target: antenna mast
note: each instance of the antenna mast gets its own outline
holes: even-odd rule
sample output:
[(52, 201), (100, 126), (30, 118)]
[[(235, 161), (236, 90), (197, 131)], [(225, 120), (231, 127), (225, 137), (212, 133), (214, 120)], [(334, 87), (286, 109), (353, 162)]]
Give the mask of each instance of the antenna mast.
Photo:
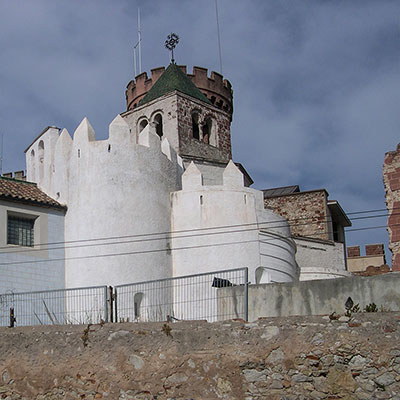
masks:
[(0, 177), (2, 174), (2, 170), (3, 154), (3, 132), (0, 137)]
[(134, 70), (135, 78), (137, 75), (137, 67), (136, 52), (137, 47), (138, 49), (138, 59), (139, 73), (140, 75), (142, 71), (141, 54), (141, 37), (140, 18), (140, 8), (138, 8), (138, 41), (134, 47)]
[(220, 33), (219, 24), (218, 9), (217, 0), (215, 0), (216, 16), (217, 29), (218, 37), (219, 58), (220, 66), (220, 73), (223, 74), (222, 67), (222, 61), (221, 48)]
[(138, 8), (138, 44), (139, 48), (138, 52), (139, 58), (139, 73), (143, 72), (142, 71), (141, 51), (141, 34), (140, 17), (140, 8)]

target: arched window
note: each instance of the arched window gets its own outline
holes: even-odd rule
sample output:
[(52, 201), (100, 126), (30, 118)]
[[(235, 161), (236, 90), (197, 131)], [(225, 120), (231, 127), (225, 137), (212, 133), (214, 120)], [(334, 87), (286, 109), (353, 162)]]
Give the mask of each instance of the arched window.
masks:
[(139, 133), (143, 131), (143, 130), (148, 124), (148, 123), (147, 119), (142, 119), (139, 124)]
[(193, 138), (198, 139), (199, 141), (200, 137), (199, 120), (199, 114), (197, 113), (193, 113), (192, 116), (192, 128)]
[(206, 118), (203, 127), (203, 142), (207, 144), (210, 144), (210, 138), (212, 131), (212, 121), (210, 117)]
[(203, 142), (209, 144), (213, 146), (217, 146), (217, 127), (215, 121), (210, 117), (206, 117), (204, 122), (202, 132), (203, 130)]
[(140, 310), (142, 299), (143, 301), (143, 293), (139, 292), (134, 295), (134, 317), (135, 319), (139, 319), (141, 316), (141, 310)]
[(44, 144), (43, 140), (41, 140), (38, 145), (38, 153), (39, 171), (39, 180), (42, 180), (44, 176)]
[(157, 114), (154, 118), (154, 121), (157, 135), (161, 138), (159, 139), (161, 139), (163, 135), (163, 125), (162, 116), (161, 114)]
[(34, 182), (35, 180), (35, 152), (32, 148), (32, 150), (30, 154), (30, 175), (29, 179)]

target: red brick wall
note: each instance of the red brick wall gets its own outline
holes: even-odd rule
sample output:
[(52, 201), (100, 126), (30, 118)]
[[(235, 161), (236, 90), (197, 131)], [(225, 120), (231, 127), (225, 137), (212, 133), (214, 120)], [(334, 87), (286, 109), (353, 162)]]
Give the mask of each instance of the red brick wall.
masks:
[(327, 192), (324, 190), (302, 192), (278, 197), (266, 198), (264, 201), (265, 206), (272, 209), (277, 213), (287, 219), (290, 225), (292, 235), (310, 237), (310, 238), (328, 240), (329, 238), (328, 228), (327, 201)]
[(347, 253), (348, 257), (359, 257), (360, 255), (360, 246), (350, 246), (348, 247), (347, 248)]
[(366, 250), (366, 254), (367, 256), (376, 255), (383, 255), (384, 253), (384, 245), (382, 244), (370, 244), (365, 246)]
[(392, 252), (392, 269), (399, 271), (400, 269), (400, 145), (398, 145), (396, 151), (386, 153), (383, 168), (383, 178), (385, 190), (386, 202), (389, 214), (388, 222), (389, 244), (389, 248)]

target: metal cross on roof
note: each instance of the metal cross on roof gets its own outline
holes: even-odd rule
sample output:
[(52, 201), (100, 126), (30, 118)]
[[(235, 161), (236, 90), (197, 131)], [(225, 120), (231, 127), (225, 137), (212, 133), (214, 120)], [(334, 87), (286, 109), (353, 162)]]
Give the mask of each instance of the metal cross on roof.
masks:
[(173, 54), (174, 49), (179, 42), (179, 37), (177, 34), (173, 33), (172, 33), (170, 34), (169, 34), (166, 41), (165, 42), (165, 47), (169, 50), (171, 51), (171, 63), (175, 63), (174, 56), (174, 52)]

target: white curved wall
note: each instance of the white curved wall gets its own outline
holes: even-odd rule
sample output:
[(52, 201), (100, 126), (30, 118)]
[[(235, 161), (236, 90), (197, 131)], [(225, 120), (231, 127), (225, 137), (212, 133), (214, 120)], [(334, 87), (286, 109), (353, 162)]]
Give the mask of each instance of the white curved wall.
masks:
[(152, 236), (153, 233), (170, 232), (170, 192), (180, 189), (181, 161), (165, 139), (162, 143), (159, 138), (148, 125), (140, 135), (138, 145), (135, 138), (130, 132), (128, 125), (118, 116), (110, 126), (109, 139), (96, 142), (94, 131), (85, 118), (75, 132), (72, 140), (67, 131), (63, 131), (54, 146), (55, 169), (46, 169), (42, 185), (43, 189), (68, 206), (65, 223), (66, 257), (66, 287), (105, 285), (114, 285), (163, 278), (172, 276), (172, 264), (169, 249), (170, 245), (165, 235)]
[(183, 174), (183, 190), (171, 194), (172, 206), (172, 229), (175, 233), (172, 240), (172, 249), (174, 275), (179, 276), (219, 270), (245, 267), (249, 267), (249, 281), (256, 284), (256, 270), (262, 266), (264, 280), (269, 273), (270, 281), (284, 282), (298, 279), (298, 269), (295, 260), (295, 244), (289, 237), (290, 231), (287, 222), (269, 210), (263, 210), (263, 192), (243, 187), (243, 175), (231, 161), (224, 172), (223, 180), (225, 184), (218, 186), (202, 186), (202, 174), (193, 163)]

